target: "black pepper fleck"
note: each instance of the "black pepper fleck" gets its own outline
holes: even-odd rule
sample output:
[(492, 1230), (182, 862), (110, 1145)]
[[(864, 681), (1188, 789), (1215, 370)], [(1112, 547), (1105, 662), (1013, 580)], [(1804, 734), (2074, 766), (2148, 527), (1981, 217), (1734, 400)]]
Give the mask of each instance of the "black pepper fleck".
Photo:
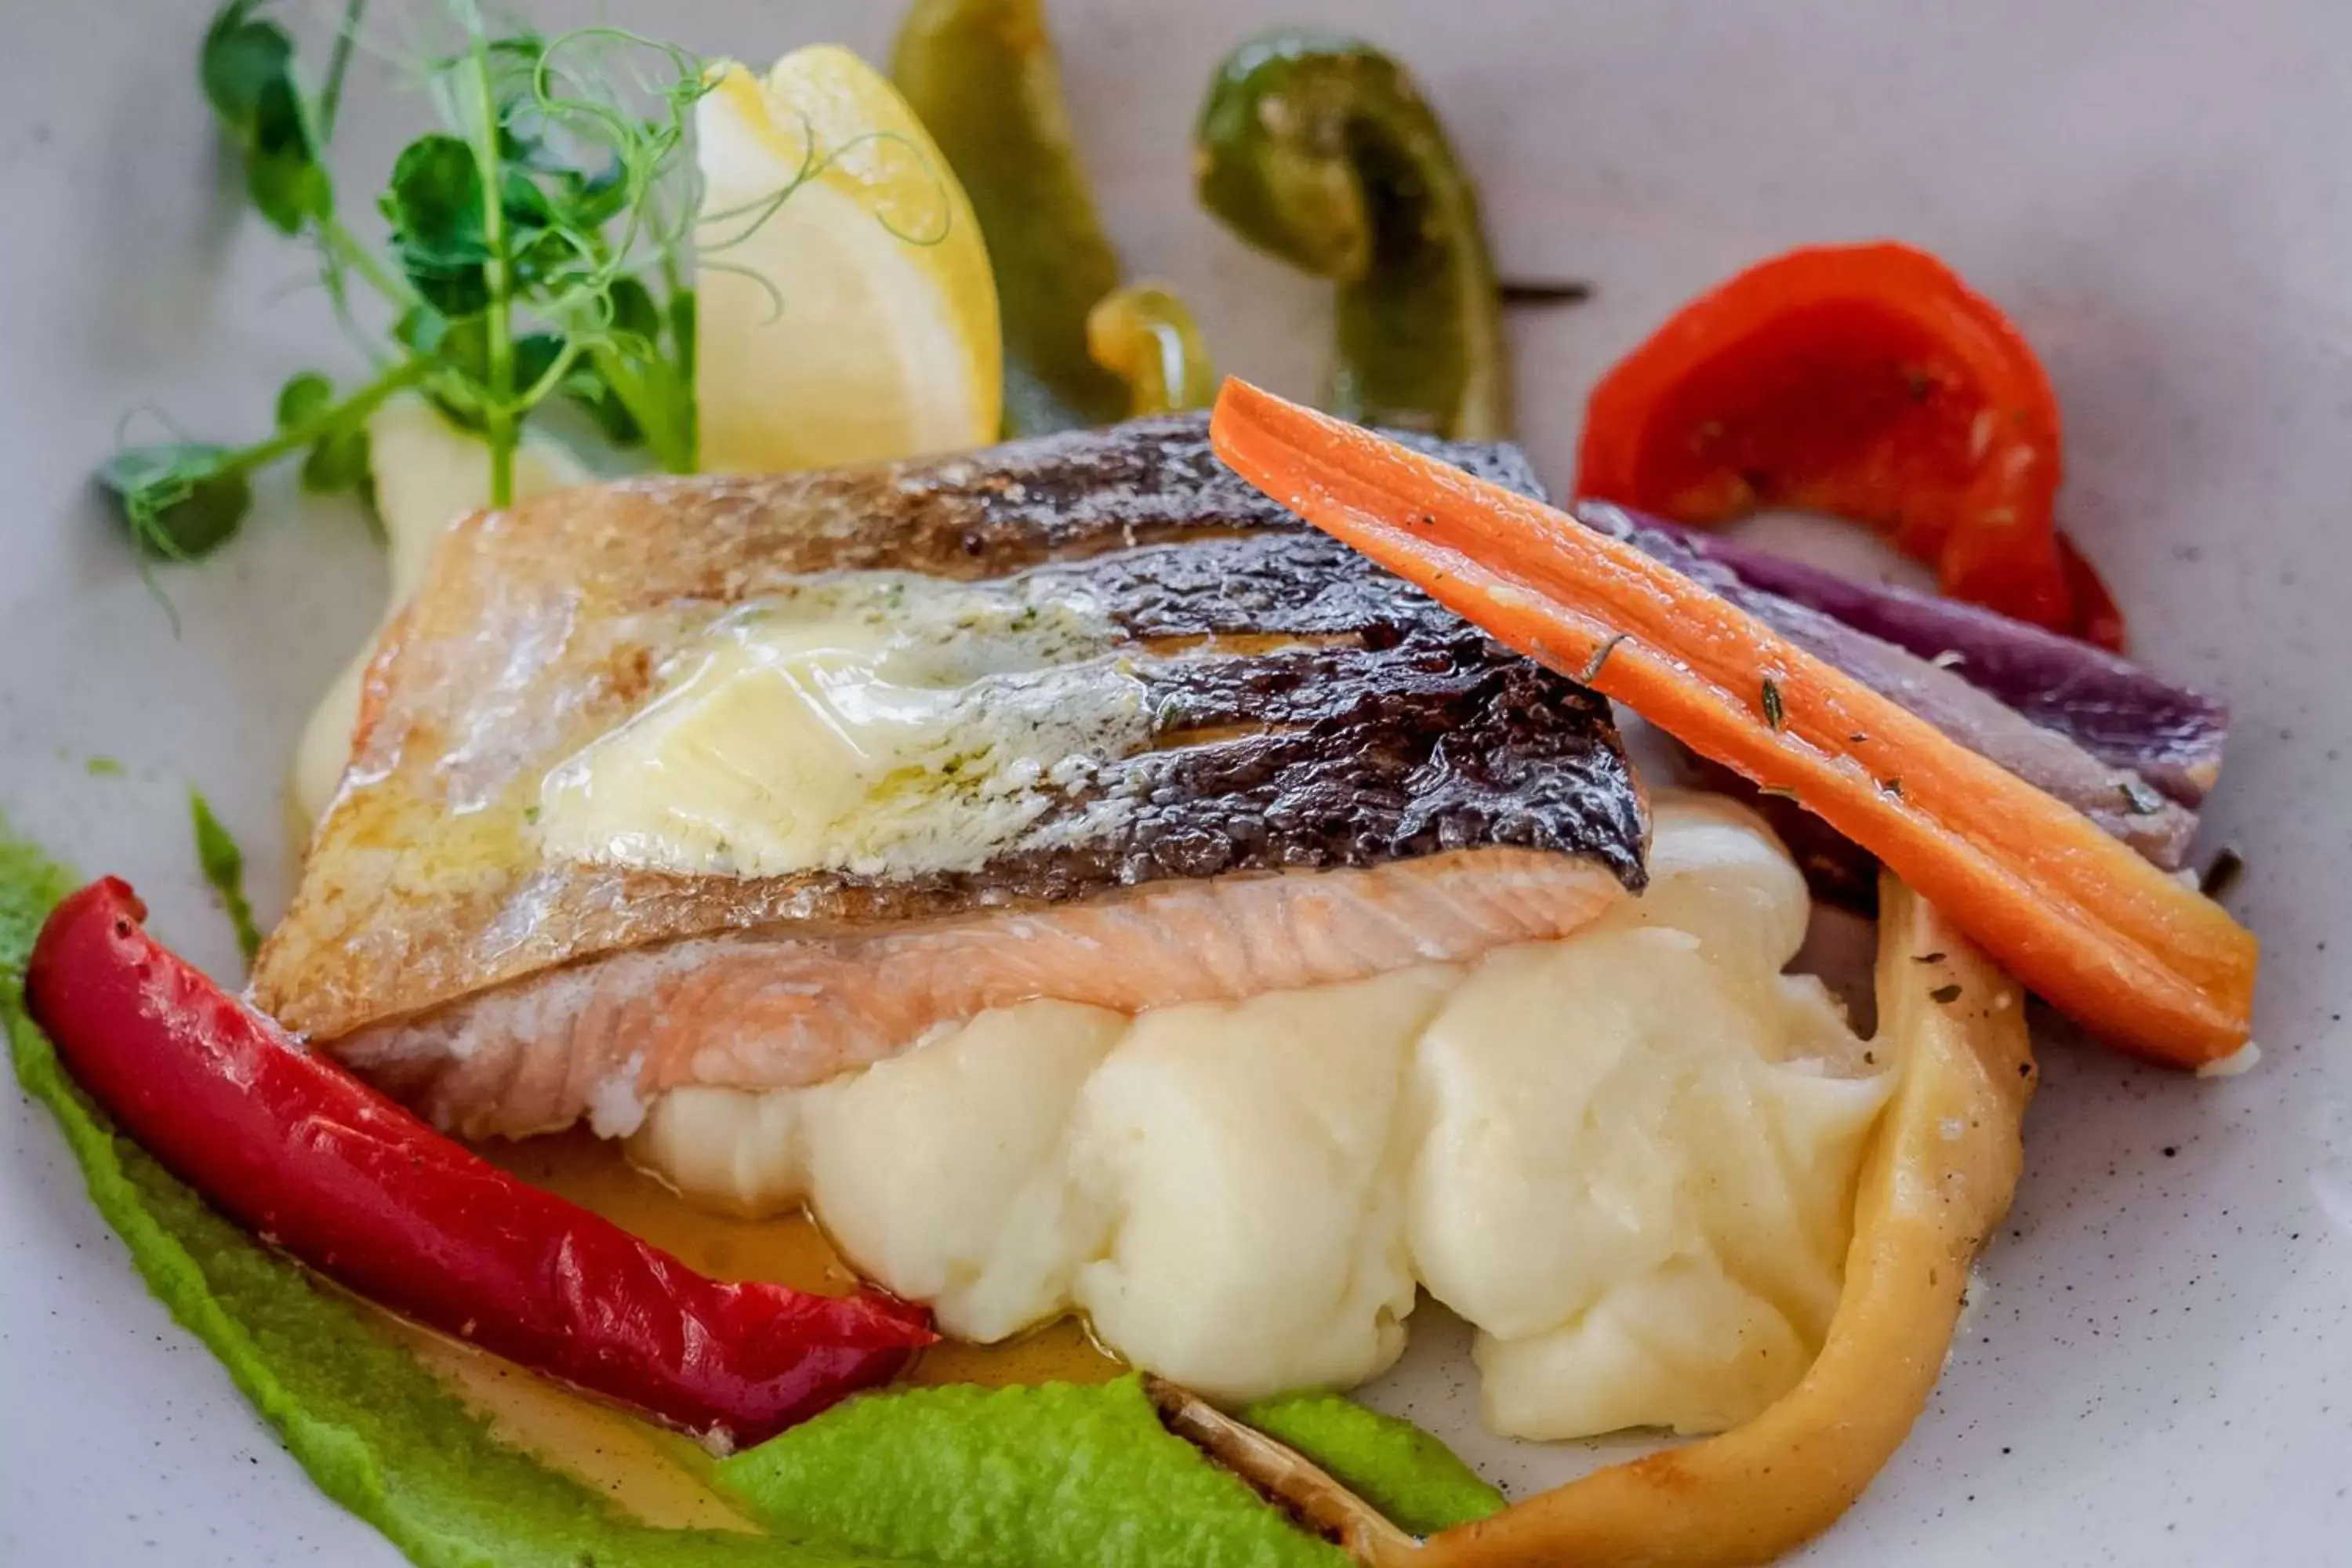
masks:
[(1620, 632), (1611, 636), (1598, 647), (1588, 664), (1577, 678), (1579, 684), (1590, 686), (1598, 676), (1615, 649), (1629, 635)]

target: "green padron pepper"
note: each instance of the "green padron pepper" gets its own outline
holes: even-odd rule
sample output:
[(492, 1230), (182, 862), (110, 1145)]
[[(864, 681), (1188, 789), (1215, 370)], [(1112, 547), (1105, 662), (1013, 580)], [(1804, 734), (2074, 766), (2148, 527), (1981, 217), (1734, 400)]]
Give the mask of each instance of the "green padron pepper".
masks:
[(898, 33), (892, 61), (892, 77), (939, 145), (970, 197), (995, 273), (1004, 339), (1006, 432), (1018, 435), (1103, 425), (1125, 416), (1129, 400), (1128, 384), (1088, 355), (1087, 312), (1118, 284), (1120, 268), (1078, 163), (1055, 55), (1039, 0), (916, 0)]
[(1336, 356), (1330, 394), (1334, 411), (1353, 420), (1461, 438), (1501, 438), (1510, 434), (1509, 382), (1497, 293), (1473, 183), (1462, 169), (1439, 121), (1404, 69), (1371, 46), (1341, 35), (1283, 29), (1260, 36), (1229, 54), (1213, 77), (1195, 130), (1198, 186), (1202, 205), (1246, 241), (1336, 286)]
[(1088, 348), (1095, 362), (1120, 377), (1129, 388), (1126, 414), (1138, 416), (1209, 406), (1217, 393), (1214, 363), (1195, 321), (1181, 300), (1164, 286), (1146, 283), (1120, 288), (1097, 301), (1086, 322)]

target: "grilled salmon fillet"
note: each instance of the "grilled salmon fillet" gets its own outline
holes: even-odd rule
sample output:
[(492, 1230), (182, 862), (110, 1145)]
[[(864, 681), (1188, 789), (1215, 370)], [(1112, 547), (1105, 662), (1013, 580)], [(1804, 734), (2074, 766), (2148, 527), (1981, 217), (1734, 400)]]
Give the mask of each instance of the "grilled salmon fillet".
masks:
[[(531, 1134), (589, 1117), (625, 1132), (646, 1100), (677, 1086), (797, 1087), (908, 1047), (932, 1026), (1039, 995), (1132, 1010), (1337, 981), (1570, 932), (1642, 881), (1648, 814), (1602, 700), (1500, 646), (1259, 496), (1213, 458), (1200, 418), (1170, 418), (869, 468), (785, 477), (640, 479), (562, 492), (456, 525), (373, 661), (344, 784), (314, 838), (293, 906), (257, 961), (256, 1003), (465, 1134)], [(662, 700), (687, 651), (720, 626), (848, 574), (979, 584), (1011, 604), (1083, 604), (1141, 709), (1136, 742), (1034, 786), (1039, 805), (973, 865), (845, 864), (765, 875), (588, 858), (551, 841), (540, 812), (551, 774)], [(1511, 448), (1457, 446), (1444, 454), (1488, 478), (1533, 491), (1532, 475)]]

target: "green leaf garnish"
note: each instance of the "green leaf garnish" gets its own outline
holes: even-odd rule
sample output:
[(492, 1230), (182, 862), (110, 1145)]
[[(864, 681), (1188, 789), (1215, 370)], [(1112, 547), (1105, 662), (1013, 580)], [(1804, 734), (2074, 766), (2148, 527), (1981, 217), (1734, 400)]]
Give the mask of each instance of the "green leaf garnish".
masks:
[(185, 562), (201, 560), (236, 535), (251, 506), (251, 489), (243, 472), (228, 465), (228, 449), (213, 444), (183, 441), (123, 448), (99, 468), (96, 481), (117, 498), (121, 513), (141, 552), (153, 559)]
[(626, 449), (644, 445), (645, 434), (626, 404), (617, 395), (601, 370), (593, 363), (573, 369), (564, 380), (563, 395), (594, 421), (604, 437), (616, 447)]
[(440, 0), (461, 41), (457, 49), (406, 62), (439, 122), (402, 148), (375, 204), (391, 228), (388, 245), (364, 243), (340, 215), (323, 156), (355, 54), (365, 0), (345, 0), (318, 96), (308, 97), (291, 35), (264, 14), (268, 0), (226, 0), (205, 32), (197, 64), (206, 99), (244, 163), (247, 195), (267, 221), (316, 247), (321, 283), (342, 320), (360, 334), (356, 293), (379, 296), (392, 321), (373, 379), (345, 393), (316, 372), (298, 376), (281, 391), (275, 434), (241, 447), (183, 441), (119, 452), (101, 473), (149, 555), (194, 560), (232, 535), (249, 504), (249, 475), (299, 454), (304, 486), (318, 491), (371, 488), (365, 419), (392, 393), (413, 388), (488, 445), (493, 505), (510, 500), (522, 423), (551, 397), (581, 406), (615, 447), (644, 447), (653, 463), (677, 473), (695, 468), (694, 300), (684, 265), (700, 205), (688, 142), (695, 104), (711, 86), (696, 55), (613, 28), (590, 27), (551, 37), (491, 29), (478, 0)]
[(289, 235), (300, 233), (310, 224), (332, 212), (332, 188), (299, 92), (290, 79), (281, 79), (265, 88), (245, 154), (248, 193), (257, 208), (276, 227)]
[(322, 374), (305, 371), (289, 379), (280, 391), (276, 408), (276, 424), (280, 432), (325, 429), (311, 444), (299, 470), (303, 488), (315, 493), (333, 493), (353, 489), (367, 489), (372, 484), (369, 441), (363, 424), (335, 420), (333, 384)]
[(281, 388), (275, 408), (275, 424), (280, 431), (298, 427), (313, 418), (332, 402), (332, 384), (325, 375), (315, 372), (301, 372), (290, 378)]
[(332, 185), (320, 160), (321, 149), (294, 76), (294, 48), (289, 36), (274, 22), (255, 19), (259, 0), (234, 0), (216, 16), (206, 33), (200, 53), (200, 79), (225, 132), (243, 153), (248, 195), (257, 209), (279, 230), (293, 235), (332, 210)]
[(215, 890), (235, 930), (241, 952), (249, 967), (259, 950), (261, 936), (243, 888), (244, 859), (240, 847), (214, 812), (205, 795), (192, 788), (189, 795), (192, 822), (199, 864), (205, 881)]
[(303, 462), (299, 475), (303, 487), (313, 493), (330, 494), (356, 489), (373, 505), (373, 479), (370, 437), (363, 426), (325, 438), (315, 444)]
[(206, 31), (200, 55), (200, 79), (207, 100), (224, 123), (237, 132), (250, 130), (268, 88), (289, 76), (295, 49), (289, 36), (275, 23), (252, 19), (259, 0), (234, 0), (217, 14)]
[(658, 342), (664, 324), (663, 310), (646, 284), (634, 278), (616, 279), (607, 294), (610, 311), (609, 327), (616, 336), (632, 337), (646, 346)]
[(484, 186), (474, 150), (455, 135), (435, 133), (413, 141), (398, 156), (381, 209), (391, 225), (393, 251), (417, 293), (446, 318), (463, 318), (481, 312), (489, 302), (485, 270), (491, 255), (486, 235)]

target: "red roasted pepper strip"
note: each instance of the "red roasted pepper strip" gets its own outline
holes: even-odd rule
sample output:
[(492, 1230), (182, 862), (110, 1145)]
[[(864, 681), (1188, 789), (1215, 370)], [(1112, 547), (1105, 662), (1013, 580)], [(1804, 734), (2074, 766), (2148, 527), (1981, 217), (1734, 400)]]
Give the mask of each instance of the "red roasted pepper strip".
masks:
[(2121, 647), (2124, 626), (2102, 582), (2053, 526), (2053, 508), (2062, 472), (2061, 421), (2054, 393), (2032, 349), (2007, 317), (1933, 256), (1902, 244), (1880, 244), (1802, 248), (1756, 265), (1688, 304), (1603, 377), (1591, 398), (1580, 453), (1577, 492), (1698, 525), (1726, 521), (1762, 506), (1787, 505), (1846, 518), (1884, 531), (1901, 550), (1936, 565), (1943, 593), (2111, 647)]
[(579, 1206), (521, 1182), (446, 1138), (235, 999), (143, 931), (144, 908), (126, 883), (109, 878), (74, 894), (51, 915), (30, 957), (25, 984), (28, 1007), (79, 1083), (123, 1129), (223, 1212), (340, 1284), (396, 1312), (677, 1427), (746, 1447), (896, 1373), (934, 1336), (922, 1310), (875, 1293), (834, 1300), (761, 1282), (717, 1282)]

